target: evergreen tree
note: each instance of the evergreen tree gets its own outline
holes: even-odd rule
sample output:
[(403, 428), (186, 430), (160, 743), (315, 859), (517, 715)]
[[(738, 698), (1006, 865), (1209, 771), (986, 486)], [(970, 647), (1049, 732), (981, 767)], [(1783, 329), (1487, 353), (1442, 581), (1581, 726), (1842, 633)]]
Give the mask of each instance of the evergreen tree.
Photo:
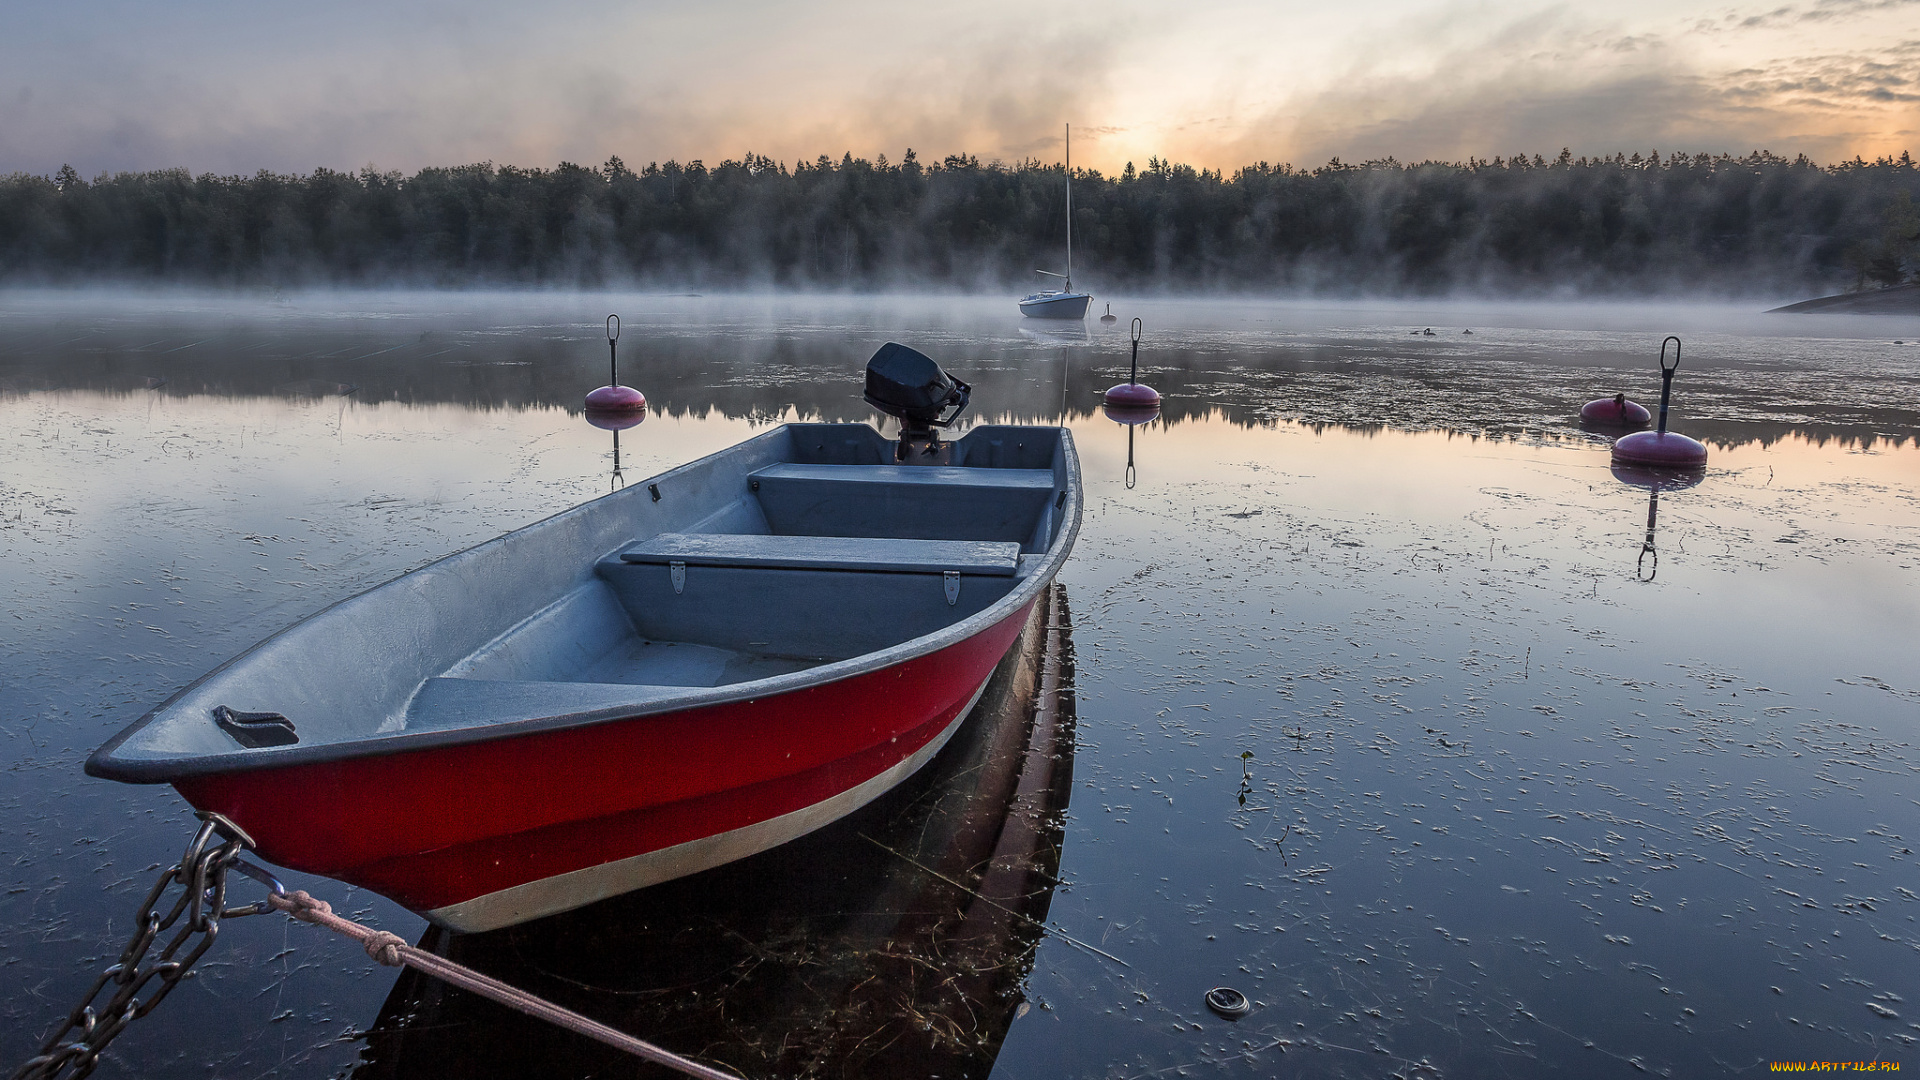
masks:
[[(865, 288), (894, 283), (976, 289), (1025, 285), (1031, 268), (1056, 262), (1064, 231), (1061, 167), (1028, 160), (1010, 166), (961, 152), (925, 165), (910, 148), (898, 162), (822, 155), (791, 167), (752, 152), (709, 168), (702, 161), (584, 166), (526, 169), (483, 163), (402, 173), (319, 169), (308, 175), (194, 176), (182, 170), (103, 175), (88, 183), (69, 165), (52, 176), (0, 175), (0, 280), (48, 282), (112, 279), (229, 284), (637, 285)], [(1142, 171), (1129, 162), (1116, 177), (1075, 170), (1076, 279), (1099, 289), (1302, 291), (1329, 293), (1800, 291), (1904, 282), (1915, 274), (1920, 173), (1909, 155), (1821, 167), (1803, 157), (1638, 153), (1576, 159), (1564, 148), (1552, 161), (1533, 153), (1462, 162), (1332, 161), (1312, 170), (1260, 162), (1225, 174), (1152, 157)]]

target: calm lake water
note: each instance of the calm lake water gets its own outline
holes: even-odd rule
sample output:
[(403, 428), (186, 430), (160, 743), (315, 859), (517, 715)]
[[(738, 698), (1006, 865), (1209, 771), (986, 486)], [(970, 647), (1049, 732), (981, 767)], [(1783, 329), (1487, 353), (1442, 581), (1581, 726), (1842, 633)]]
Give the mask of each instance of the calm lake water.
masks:
[[(1069, 424), (1083, 456), (1089, 510), (1069, 567), (1076, 717), (1048, 739), (986, 724), (918, 786), (809, 845), (518, 931), (432, 945), (669, 1045), (766, 1077), (887, 1075), (909, 1043), (927, 1074), (1003, 1077), (1737, 1075), (1779, 1060), (1920, 1062), (1920, 444), (1920, 319), (1762, 315), (1738, 307), (1114, 302), (1145, 322), (1142, 375), (1168, 397), (1161, 421), (1131, 430), (1098, 414), (1098, 391), (1126, 374), (1126, 323), (1050, 329), (1020, 320), (1010, 300), (486, 295), (298, 295), (267, 301), (13, 293), (0, 300), (0, 1061), (22, 1060), (122, 945), (138, 898), (191, 832), (178, 795), (84, 778), (85, 754), (183, 684), (285, 624), (400, 572), (793, 419), (862, 420), (861, 366), (889, 338), (916, 346), (974, 384), (975, 418)], [(647, 1074), (590, 1047), (370, 964), (352, 944), (266, 916), (229, 923), (196, 976), (118, 1042), (100, 1076), (255, 1077)], [(1685, 339), (1673, 424), (1712, 448), (1703, 482), (1653, 495), (1609, 470), (1608, 440), (1574, 425), (1580, 403), (1618, 390), (1655, 405), (1660, 338)], [(971, 896), (928, 876), (973, 816), (1026, 823), (1028, 893), (999, 923), (940, 923)], [(575, 411), (605, 372), (602, 318), (623, 316), (622, 374), (655, 408), (619, 445)], [(293, 875), (339, 910), (417, 940), (426, 924), (379, 897)], [(994, 738), (1055, 762), (1047, 790), (1011, 797)], [(1219, 984), (1244, 990), (1255, 1008), (1235, 1024), (1209, 1013), (1202, 995)]]

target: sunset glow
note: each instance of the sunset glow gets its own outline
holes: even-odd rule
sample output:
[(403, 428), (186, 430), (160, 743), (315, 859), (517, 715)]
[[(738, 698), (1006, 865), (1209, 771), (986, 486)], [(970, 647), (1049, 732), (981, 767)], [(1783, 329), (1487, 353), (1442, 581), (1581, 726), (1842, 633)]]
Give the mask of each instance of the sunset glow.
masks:
[(730, 158), (754, 151), (787, 163), (816, 156), (974, 153), (984, 160), (1059, 159), (1062, 124), (1075, 124), (1074, 163), (1111, 172), (1155, 156), (1222, 170), (1261, 160), (1311, 166), (1333, 158), (1457, 159), (1517, 154), (1770, 150), (1828, 161), (1912, 150), (1920, 122), (1920, 5), (1904, 0), (1799, 0), (1761, 5), (1617, 3), (1598, 10), (1568, 5), (1401, 0), (1364, 6), (1203, 2), (1074, 7), (1075, 20), (1035, 33), (1028, 4), (911, 9), (854, 0), (829, 5), (592, 3), (532, 7), (500, 3), (306, 6), (189, 0), (167, 7), (118, 1), (15, 9), (0, 49), (0, 170), (46, 174), (69, 162), (83, 173), (173, 167), (202, 171), (397, 169), (485, 160), (518, 165)]

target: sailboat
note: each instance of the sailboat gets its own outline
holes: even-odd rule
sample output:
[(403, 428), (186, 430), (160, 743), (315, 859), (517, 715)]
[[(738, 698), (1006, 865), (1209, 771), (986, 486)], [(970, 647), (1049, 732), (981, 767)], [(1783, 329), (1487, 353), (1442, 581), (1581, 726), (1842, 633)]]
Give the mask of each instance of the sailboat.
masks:
[(1092, 300), (1092, 294), (1074, 291), (1071, 278), (1072, 260), (1071, 226), (1072, 222), (1070, 148), (1070, 125), (1067, 125), (1066, 172), (1066, 274), (1035, 269), (1037, 274), (1062, 280), (1062, 289), (1036, 292), (1019, 301), (1019, 308), (1024, 316), (1035, 318), (1083, 320)]

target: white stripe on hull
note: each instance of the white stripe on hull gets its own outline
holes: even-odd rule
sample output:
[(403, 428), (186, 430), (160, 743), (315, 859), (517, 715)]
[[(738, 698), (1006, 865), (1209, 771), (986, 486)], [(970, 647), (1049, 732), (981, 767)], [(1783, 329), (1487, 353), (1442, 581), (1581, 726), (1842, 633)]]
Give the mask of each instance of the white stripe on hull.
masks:
[(1019, 308), (1026, 317), (1062, 319), (1084, 319), (1092, 298), (1090, 294), (1061, 294), (1056, 296), (1026, 299), (1019, 302)]
[(473, 934), (522, 923), (723, 865), (770, 849), (831, 824), (893, 789), (938, 754), (974, 709), (992, 675), (988, 675), (953, 721), (924, 747), (887, 770), (854, 787), (800, 810), (736, 829), (642, 854), (529, 882), (421, 913), (429, 920), (448, 929)]

